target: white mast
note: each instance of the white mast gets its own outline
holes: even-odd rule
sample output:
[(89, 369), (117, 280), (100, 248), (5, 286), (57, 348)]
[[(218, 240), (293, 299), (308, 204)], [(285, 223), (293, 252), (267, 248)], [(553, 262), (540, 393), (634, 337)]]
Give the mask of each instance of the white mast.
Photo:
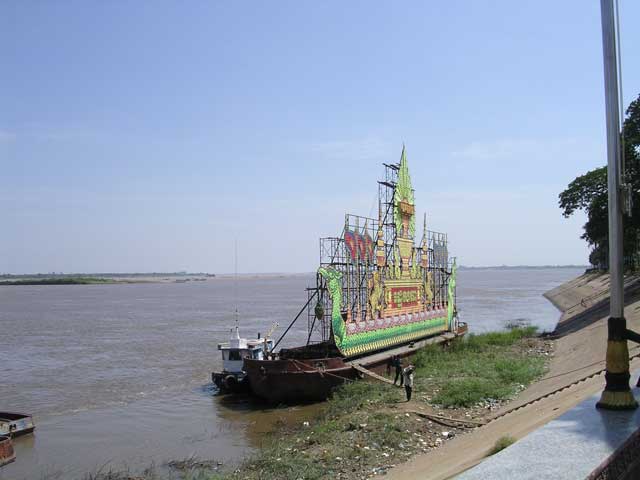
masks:
[(238, 272), (237, 263), (237, 239), (235, 239), (234, 244), (234, 293), (235, 315), (235, 327), (231, 336), (229, 344), (230, 348), (241, 348), (246, 347), (246, 342), (243, 342), (239, 334), (238, 302), (237, 289)]
[(237, 255), (237, 237), (234, 242), (234, 294), (235, 316), (235, 338), (239, 340), (239, 332), (238, 309), (238, 300), (237, 291), (238, 273), (238, 269), (237, 264), (238, 266)]

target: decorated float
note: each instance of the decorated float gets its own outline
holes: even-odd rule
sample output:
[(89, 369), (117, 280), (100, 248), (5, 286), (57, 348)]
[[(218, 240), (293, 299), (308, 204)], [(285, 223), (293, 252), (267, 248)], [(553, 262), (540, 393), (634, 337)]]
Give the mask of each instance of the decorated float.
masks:
[(283, 335), (307, 312), (308, 342), (303, 346), (274, 351), (282, 337), (264, 359), (245, 358), (243, 368), (247, 375), (252, 393), (273, 403), (287, 403), (325, 399), (334, 387), (358, 378), (364, 372), (384, 370), (392, 356), (407, 357), (427, 343), (447, 342), (466, 332), (466, 325), (458, 320), (456, 305), (456, 262), (449, 256), (447, 234), (427, 230), (425, 213), (421, 232), (416, 236), (416, 205), (404, 146), (399, 164), (384, 164), (384, 178), (378, 182), (378, 217), (372, 218), (346, 214), (341, 236), (320, 239), (320, 265), (317, 272), (316, 285), (307, 289), (308, 301)]

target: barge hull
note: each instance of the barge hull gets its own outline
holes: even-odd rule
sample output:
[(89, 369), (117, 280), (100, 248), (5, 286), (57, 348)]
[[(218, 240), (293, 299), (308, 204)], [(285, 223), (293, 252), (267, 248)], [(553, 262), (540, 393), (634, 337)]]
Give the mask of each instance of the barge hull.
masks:
[(447, 343), (458, 335), (448, 332), (441, 335), (421, 340), (411, 344), (359, 358), (347, 359), (340, 357), (308, 359), (262, 360), (245, 359), (244, 367), (250, 382), (252, 394), (272, 404), (288, 404), (326, 400), (334, 389), (350, 381), (362, 378), (362, 374), (352, 365), (360, 365), (371, 371), (382, 375), (387, 371), (390, 358), (397, 355), (402, 358), (411, 358), (419, 349), (431, 344)]
[(0, 467), (9, 463), (13, 462), (16, 458), (12, 442), (11, 437), (7, 435), (0, 435)]
[(250, 381), (252, 393), (272, 404), (286, 404), (326, 400), (333, 389), (358, 377), (357, 372), (341, 358), (324, 358), (311, 360), (299, 360), (293, 359), (283, 360), (261, 361), (245, 359), (244, 367)]

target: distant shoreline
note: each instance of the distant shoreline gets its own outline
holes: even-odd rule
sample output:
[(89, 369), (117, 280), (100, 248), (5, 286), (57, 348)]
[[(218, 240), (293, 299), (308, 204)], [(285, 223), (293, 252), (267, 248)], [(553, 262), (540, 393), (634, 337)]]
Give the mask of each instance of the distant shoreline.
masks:
[(89, 276), (85, 277), (52, 278), (35, 278), (15, 280), (0, 280), (0, 286), (4, 285), (9, 286), (62, 285), (94, 285), (132, 283), (148, 283), (141, 280), (135, 281), (120, 279), (94, 277)]
[(126, 284), (157, 283), (177, 283), (200, 282), (215, 278), (215, 275), (209, 274), (62, 274), (10, 275), (0, 275), (0, 286), (30, 286), (53, 285), (103, 285)]

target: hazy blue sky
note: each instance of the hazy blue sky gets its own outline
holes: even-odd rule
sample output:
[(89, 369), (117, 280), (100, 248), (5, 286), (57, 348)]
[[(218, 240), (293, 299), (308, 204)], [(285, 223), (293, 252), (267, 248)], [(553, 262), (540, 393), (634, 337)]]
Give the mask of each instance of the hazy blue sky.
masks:
[[(426, 211), (431, 229), (449, 232), (451, 251), (464, 265), (585, 263), (588, 249), (579, 237), (584, 218), (562, 219), (556, 196), (576, 175), (606, 163), (599, 1), (515, 1), (385, 2), (379, 1), (159, 2), (19, 1), (0, 3), (1, 80), (0, 99), (0, 272), (187, 271), (232, 272), (234, 238), (238, 237), (241, 272), (310, 271), (317, 267), (318, 237), (339, 234), (346, 210), (364, 215), (373, 214), (381, 162), (396, 162), (405, 142), (420, 216)], [(625, 104), (640, 93), (640, 1), (621, 0)]]

